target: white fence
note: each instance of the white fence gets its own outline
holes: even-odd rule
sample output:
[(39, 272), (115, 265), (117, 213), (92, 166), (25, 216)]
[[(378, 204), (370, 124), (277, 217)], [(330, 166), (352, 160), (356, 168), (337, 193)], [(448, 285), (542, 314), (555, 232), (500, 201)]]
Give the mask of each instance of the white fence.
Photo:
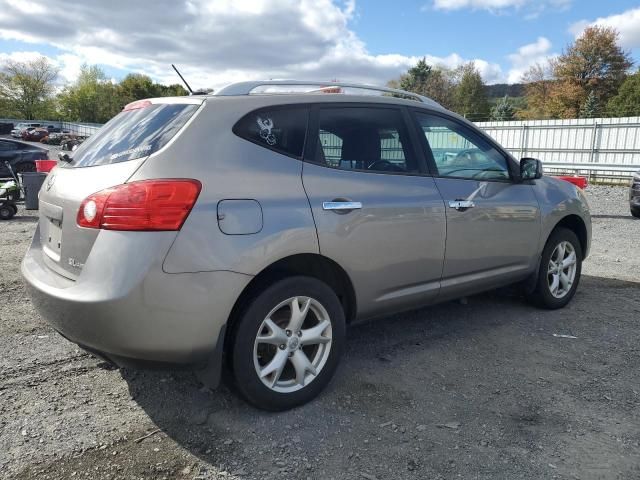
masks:
[(475, 124), (499, 142), (517, 158), (532, 157), (542, 160), (547, 171), (568, 172), (603, 177), (621, 177), (628, 178), (631, 172), (640, 170), (640, 117), (615, 118), (491, 122), (479, 122)]

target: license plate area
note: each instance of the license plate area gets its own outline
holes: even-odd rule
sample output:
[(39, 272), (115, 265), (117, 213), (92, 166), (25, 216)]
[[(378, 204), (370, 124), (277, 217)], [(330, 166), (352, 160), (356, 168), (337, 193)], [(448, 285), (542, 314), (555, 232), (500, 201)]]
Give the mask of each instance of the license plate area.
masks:
[(62, 241), (62, 226), (61, 221), (49, 218), (44, 218), (41, 226), (42, 230), (41, 241), (43, 248), (43, 250), (47, 256), (56, 262), (59, 262), (61, 257)]

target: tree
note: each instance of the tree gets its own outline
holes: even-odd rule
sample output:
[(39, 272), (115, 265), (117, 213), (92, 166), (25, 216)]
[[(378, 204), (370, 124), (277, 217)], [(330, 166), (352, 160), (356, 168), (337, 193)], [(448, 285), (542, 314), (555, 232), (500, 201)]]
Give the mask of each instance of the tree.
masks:
[(580, 113), (580, 118), (593, 118), (597, 117), (599, 108), (598, 103), (595, 93), (592, 91), (588, 94), (587, 98), (581, 108)]
[(4, 107), (15, 114), (15, 116), (29, 120), (48, 115), (53, 106), (52, 97), (54, 90), (54, 84), (59, 70), (44, 57), (40, 57), (33, 60), (24, 62), (9, 60), (5, 62), (0, 73), (0, 96), (4, 101)]
[(447, 70), (437, 67), (433, 67), (427, 64), (423, 57), (415, 66), (411, 68), (397, 80), (393, 80), (387, 83), (390, 87), (397, 88), (427, 96), (447, 108), (452, 108), (452, 100), (453, 84), (451, 72)]
[(498, 101), (496, 105), (492, 108), (491, 113), (491, 120), (498, 121), (508, 121), (513, 119), (515, 113), (514, 108), (507, 94), (503, 98)]
[(620, 88), (616, 96), (612, 97), (607, 104), (608, 115), (618, 117), (629, 116), (640, 116), (640, 70), (634, 74), (629, 76), (624, 82)]
[(549, 79), (551, 75), (550, 66), (548, 63), (536, 63), (523, 75), (522, 80), (525, 84), (525, 94), (527, 105), (525, 109), (518, 112), (518, 117), (525, 119), (547, 118), (549, 113), (549, 105), (553, 81)]
[(604, 104), (615, 94), (625, 78), (628, 70), (633, 64), (629, 53), (622, 50), (618, 43), (618, 33), (615, 29), (608, 27), (593, 26), (585, 29), (581, 36), (559, 57), (553, 63), (553, 71), (558, 83), (557, 99), (563, 110), (563, 116), (578, 114), (592, 92), (596, 103)]
[(77, 80), (73, 85), (66, 87), (59, 97), (60, 107), (64, 117), (69, 120), (99, 123), (104, 123), (121, 111), (124, 103), (118, 93), (116, 86), (109, 81), (102, 70), (97, 66), (83, 65)]
[(488, 119), (489, 115), (489, 106), (484, 83), (480, 74), (473, 63), (471, 62), (458, 68), (456, 72), (459, 80), (454, 89), (453, 98), (454, 110), (458, 113), (474, 121), (480, 121)]

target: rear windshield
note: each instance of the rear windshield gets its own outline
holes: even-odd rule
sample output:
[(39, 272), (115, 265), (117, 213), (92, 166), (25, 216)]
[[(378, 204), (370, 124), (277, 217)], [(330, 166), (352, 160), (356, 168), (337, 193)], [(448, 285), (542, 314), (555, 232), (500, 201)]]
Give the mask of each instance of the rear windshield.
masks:
[(121, 112), (86, 140), (71, 154), (72, 160), (68, 165), (72, 167), (85, 167), (112, 164), (131, 160), (150, 155), (160, 149), (170, 141), (180, 128), (184, 125), (200, 105), (188, 104), (154, 104), (142, 108)]

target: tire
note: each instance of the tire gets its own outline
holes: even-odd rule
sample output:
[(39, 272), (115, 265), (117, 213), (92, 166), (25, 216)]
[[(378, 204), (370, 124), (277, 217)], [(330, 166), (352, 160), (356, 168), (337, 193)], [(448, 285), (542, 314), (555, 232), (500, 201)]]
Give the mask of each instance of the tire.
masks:
[(630, 211), (631, 215), (637, 218), (640, 218), (640, 208), (638, 207), (630, 207)]
[[(558, 309), (567, 305), (573, 297), (579, 284), (583, 254), (580, 242), (574, 232), (565, 228), (556, 228), (549, 237), (542, 254), (535, 289), (527, 295), (527, 299), (536, 306), (547, 309)], [(558, 249), (563, 245), (565, 246), (563, 264), (568, 265), (563, 268), (556, 264), (562, 251)], [(575, 255), (575, 263), (571, 264), (571, 249)], [(553, 273), (555, 263), (557, 270)], [(571, 282), (566, 282), (567, 278)]]
[(0, 220), (8, 220), (12, 218), (15, 214), (16, 212), (12, 206), (13, 205), (7, 204), (3, 204), (5, 205), (0, 206)]
[[(282, 411), (304, 404), (318, 395), (330, 381), (338, 365), (345, 341), (345, 318), (343, 308), (334, 291), (321, 281), (309, 277), (297, 276), (283, 279), (269, 286), (253, 297), (239, 317), (232, 334), (231, 365), (236, 387), (245, 399), (258, 408), (273, 411)], [(294, 308), (304, 311), (308, 313), (294, 316)], [(298, 319), (302, 319), (302, 327), (297, 331), (289, 331), (300, 324)], [(264, 341), (258, 342), (258, 335)]]

